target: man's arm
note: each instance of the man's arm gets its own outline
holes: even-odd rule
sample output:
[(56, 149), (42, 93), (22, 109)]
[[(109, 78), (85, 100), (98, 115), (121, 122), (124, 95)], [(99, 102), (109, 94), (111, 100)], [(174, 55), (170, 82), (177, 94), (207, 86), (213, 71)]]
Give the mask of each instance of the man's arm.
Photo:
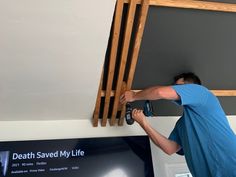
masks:
[(138, 122), (142, 128), (143, 128), (150, 138), (154, 143), (156, 145), (163, 150), (166, 154), (170, 155), (179, 151), (181, 147), (175, 142), (168, 139), (164, 136), (162, 135), (154, 129), (151, 126), (148, 122), (145, 116), (141, 110), (134, 109), (132, 113), (132, 118), (133, 116), (134, 120)]
[(131, 91), (127, 91), (123, 94), (122, 94), (120, 98), (120, 102), (123, 104), (127, 102), (132, 102), (138, 100), (156, 100), (161, 99), (174, 100), (178, 100), (179, 98), (178, 94), (176, 92), (172, 87), (173, 86), (154, 86), (156, 87), (151, 87), (138, 92)]

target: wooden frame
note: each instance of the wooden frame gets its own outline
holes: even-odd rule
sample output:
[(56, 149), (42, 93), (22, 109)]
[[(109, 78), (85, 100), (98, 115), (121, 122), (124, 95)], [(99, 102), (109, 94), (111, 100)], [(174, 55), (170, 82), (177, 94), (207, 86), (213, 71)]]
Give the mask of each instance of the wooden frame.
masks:
[[(146, 19), (148, 12), (149, 6), (155, 6), (177, 8), (193, 9), (213, 11), (230, 12), (236, 12), (236, 4), (213, 2), (209, 2), (197, 0), (117, 0), (116, 10), (115, 12), (113, 30), (112, 37), (111, 50), (109, 60), (109, 66), (106, 86), (106, 90), (103, 90), (102, 87), (104, 80), (103, 73), (101, 78), (93, 119), (93, 126), (98, 126), (99, 117), (101, 109), (101, 101), (102, 97), (106, 97), (105, 98), (101, 123), (102, 126), (106, 126), (107, 120), (110, 120), (110, 125), (113, 126), (118, 122), (119, 126), (123, 126), (125, 109), (124, 105), (119, 105), (119, 98), (124, 90), (130, 90), (131, 88), (137, 61), (142, 38)], [(120, 39), (121, 24), (122, 22), (123, 8), (125, 4), (128, 4), (128, 11), (126, 21), (123, 23), (125, 24), (124, 37), (122, 44), (120, 64), (119, 66), (116, 66), (118, 47), (118, 43)], [(141, 6), (137, 24), (139, 25), (134, 36), (134, 46), (132, 49), (130, 48), (132, 29), (133, 31), (133, 25), (135, 18), (136, 8), (139, 4)], [(236, 96), (236, 90), (210, 90), (217, 96)], [(118, 77), (115, 90), (112, 90), (112, 86), (114, 81), (115, 67), (118, 67)], [(129, 51), (131, 54), (131, 63), (128, 69), (127, 67), (127, 59)], [(128, 70), (128, 77), (127, 81), (124, 81), (124, 73), (127, 68)], [(108, 114), (110, 108), (112, 111), (110, 119), (108, 119)], [(120, 117), (117, 121), (117, 114), (119, 110), (121, 112)], [(112, 105), (110, 101), (111, 97), (115, 98), (114, 99), (114, 103)]]
[[(182, 8), (193, 9), (206, 10), (212, 11), (231, 12), (236, 12), (236, 4), (225, 3), (213, 2), (197, 0), (150, 0), (150, 4), (148, 5), (154, 6), (167, 7)], [(125, 0), (125, 3), (128, 3), (133, 0)], [(142, 0), (137, 0), (137, 3), (140, 4)]]
[(106, 90), (104, 108), (103, 113), (102, 126), (105, 126), (107, 121), (108, 114), (110, 102), (110, 94), (111, 92), (114, 75), (116, 61), (118, 44), (118, 39), (119, 41), (121, 23), (123, 7), (124, 4), (122, 0), (118, 0), (117, 3), (115, 14), (114, 22), (113, 35), (111, 47), (110, 59), (109, 66), (107, 83)]
[(115, 124), (116, 117), (119, 104), (119, 99), (121, 92), (125, 70), (126, 65), (127, 61), (128, 53), (130, 42), (133, 25), (135, 15), (136, 7), (137, 6), (136, 1), (131, 1), (129, 4), (128, 14), (125, 28), (123, 44), (121, 54), (121, 60), (119, 68), (119, 73), (117, 82), (116, 87), (116, 89), (114, 103), (112, 111), (111, 121), (110, 124), (113, 125)]
[[(236, 90), (210, 90), (215, 96), (220, 97), (221, 97), (236, 96)], [(115, 93), (115, 92), (113, 89), (110, 94), (111, 97), (114, 97)], [(103, 90), (101, 93), (101, 97), (104, 97), (105, 96), (105, 92)], [(140, 90), (133, 90), (131, 91), (138, 92), (142, 90)]]

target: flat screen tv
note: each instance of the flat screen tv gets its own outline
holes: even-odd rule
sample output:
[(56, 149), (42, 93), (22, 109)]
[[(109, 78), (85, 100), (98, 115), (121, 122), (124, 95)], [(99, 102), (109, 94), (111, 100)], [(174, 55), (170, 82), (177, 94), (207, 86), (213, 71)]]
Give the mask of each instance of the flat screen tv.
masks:
[(13, 177), (154, 177), (152, 159), (149, 138), (146, 136), (128, 136), (124, 137), (116, 137), (94, 138), (65, 139), (53, 140), (16, 141), (6, 142), (0, 142), (0, 176)]

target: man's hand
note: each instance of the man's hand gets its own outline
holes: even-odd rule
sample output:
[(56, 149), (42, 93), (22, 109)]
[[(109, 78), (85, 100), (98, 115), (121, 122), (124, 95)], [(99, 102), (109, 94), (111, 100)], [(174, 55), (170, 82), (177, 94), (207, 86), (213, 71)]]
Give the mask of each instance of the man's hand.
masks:
[(121, 95), (120, 98), (120, 103), (123, 104), (128, 103), (126, 102), (131, 102), (135, 101), (134, 96), (135, 98), (135, 92), (133, 91), (127, 91)]
[(138, 123), (142, 126), (144, 126), (146, 122), (146, 118), (144, 114), (143, 115), (143, 110), (134, 109), (132, 112), (132, 118)]
[(153, 129), (145, 116), (142, 110), (134, 109), (132, 112), (132, 116), (135, 121), (141, 126), (151, 139), (154, 143), (155, 144), (159, 147), (166, 153), (169, 155), (175, 153), (181, 149), (181, 146), (177, 144), (177, 143), (173, 141), (168, 139), (168, 138), (164, 136), (154, 129)]

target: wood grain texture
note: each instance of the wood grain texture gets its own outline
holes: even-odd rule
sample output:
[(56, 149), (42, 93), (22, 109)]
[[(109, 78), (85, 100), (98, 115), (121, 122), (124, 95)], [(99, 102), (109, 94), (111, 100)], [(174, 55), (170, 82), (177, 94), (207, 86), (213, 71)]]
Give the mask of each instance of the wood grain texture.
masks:
[(110, 104), (110, 96), (112, 88), (113, 81), (115, 69), (115, 66), (117, 57), (118, 43), (120, 35), (120, 31), (122, 19), (123, 7), (124, 3), (123, 0), (118, 0), (116, 6), (114, 21), (113, 32), (112, 37), (111, 50), (109, 58), (109, 66), (107, 83), (106, 88), (106, 93), (105, 98), (104, 109), (102, 119), (102, 126), (106, 126), (108, 115), (109, 108)]
[[(227, 96), (225, 97), (230, 96), (236, 96), (236, 90), (209, 90), (216, 96), (222, 97)], [(114, 96), (115, 96), (115, 92), (114, 89), (111, 93), (111, 97)], [(101, 96), (104, 97), (105, 95), (105, 91), (102, 91)], [(133, 90), (131, 91), (138, 92), (142, 90), (140, 90)]]
[[(207, 10), (214, 11), (231, 12), (236, 12), (236, 4), (225, 3), (213, 2), (202, 1), (192, 0), (150, 0), (150, 5), (153, 6), (159, 6), (168, 7), (181, 8), (192, 9)], [(130, 0), (125, 0), (125, 3), (129, 3)], [(141, 0), (138, 0), (137, 3), (141, 4)]]
[[(140, 14), (138, 18), (138, 28), (134, 38), (134, 47), (132, 51), (131, 58), (131, 62), (128, 74), (128, 76), (126, 88), (128, 90), (130, 90), (132, 85), (133, 80), (135, 71), (138, 58), (138, 56), (140, 48), (143, 35), (145, 24), (148, 12), (149, 6), (149, 0), (143, 0), (141, 4), (141, 10)], [(120, 126), (122, 126), (124, 121), (125, 111), (125, 105), (123, 105), (120, 118), (118, 124)]]
[(135, 17), (136, 5), (137, 7), (136, 1), (131, 1), (129, 5), (128, 12), (128, 16), (126, 22), (125, 30), (124, 34), (124, 38), (122, 47), (121, 56), (121, 60), (118, 73), (117, 85), (116, 86), (115, 97), (113, 106), (111, 119), (110, 121), (110, 125), (113, 126), (115, 124), (117, 112), (119, 104), (119, 99), (122, 86), (127, 59), (130, 43), (131, 35), (133, 27), (134, 17)]

